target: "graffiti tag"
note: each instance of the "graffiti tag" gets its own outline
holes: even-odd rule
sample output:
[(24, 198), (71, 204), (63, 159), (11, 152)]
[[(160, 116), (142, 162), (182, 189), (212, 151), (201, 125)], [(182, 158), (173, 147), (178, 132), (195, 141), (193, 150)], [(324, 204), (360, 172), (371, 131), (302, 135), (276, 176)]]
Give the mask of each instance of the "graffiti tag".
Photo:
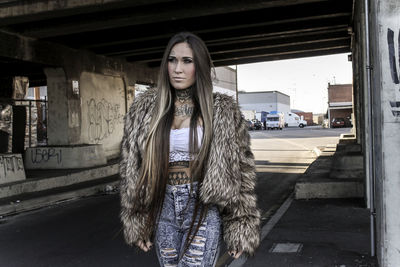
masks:
[(60, 164), (62, 161), (62, 151), (61, 149), (49, 148), (43, 149), (41, 148), (31, 149), (31, 160), (33, 164), (39, 164), (37, 163), (47, 162), (52, 159), (56, 159), (57, 164)]
[(115, 130), (117, 124), (123, 124), (123, 116), (120, 112), (120, 104), (112, 104), (107, 101), (103, 98), (101, 101), (96, 103), (96, 99), (92, 99), (87, 102), (88, 108), (88, 121), (89, 119), (88, 134), (90, 142), (98, 143), (102, 140), (110, 136)]
[(7, 174), (16, 172), (20, 171), (24, 171), (24, 167), (22, 158), (11, 155), (9, 156), (5, 155), (1, 155), (0, 158), (0, 171), (3, 171), (4, 173), (4, 177), (7, 177)]
[[(388, 28), (387, 34), (387, 38), (389, 57), (389, 61), (391, 77), (394, 84), (400, 84), (399, 75), (397, 69), (397, 63), (395, 51), (394, 32), (392, 29)], [(398, 109), (400, 106), (400, 101), (389, 101), (389, 103), (392, 109), (392, 115), (396, 117), (400, 117), (400, 110)], [(398, 41), (398, 51), (400, 54), (400, 32), (399, 30)], [(399, 68), (400, 66), (400, 55), (399, 57)]]

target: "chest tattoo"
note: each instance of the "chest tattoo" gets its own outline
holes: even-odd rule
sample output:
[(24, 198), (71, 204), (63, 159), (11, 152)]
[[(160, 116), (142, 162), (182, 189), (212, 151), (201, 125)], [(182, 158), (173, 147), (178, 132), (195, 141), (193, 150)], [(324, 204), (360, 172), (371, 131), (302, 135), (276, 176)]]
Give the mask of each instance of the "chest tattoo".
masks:
[(190, 117), (193, 113), (194, 106), (190, 106), (187, 104), (183, 104), (185, 105), (177, 106), (175, 108), (174, 115), (177, 116), (186, 116)]

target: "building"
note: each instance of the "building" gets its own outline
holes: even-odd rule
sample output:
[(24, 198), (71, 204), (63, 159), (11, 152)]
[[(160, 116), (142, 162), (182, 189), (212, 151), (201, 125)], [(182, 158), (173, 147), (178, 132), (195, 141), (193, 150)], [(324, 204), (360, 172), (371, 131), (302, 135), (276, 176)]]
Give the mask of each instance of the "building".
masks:
[(256, 112), (267, 111), (265, 112), (277, 111), (285, 113), (290, 112), (290, 96), (277, 91), (262, 91), (260, 92), (239, 92), (238, 96), (239, 100), (239, 104), (242, 110), (255, 110)]
[(224, 66), (222, 67), (216, 67), (215, 70), (215, 74), (216, 76), (213, 82), (213, 91), (216, 92), (223, 93), (233, 97), (235, 99), (237, 99), (237, 80), (236, 69), (231, 68), (231, 67)]
[(325, 114), (313, 114), (313, 124), (316, 125), (322, 125), (323, 123), (324, 118)]
[(308, 126), (310, 126), (314, 124), (313, 118), (313, 114), (314, 113), (310, 112), (295, 111), (292, 113), (294, 113), (301, 117), (302, 115), (303, 117), (303, 118), (307, 123)]
[(337, 84), (333, 85), (328, 83), (328, 112), (329, 128), (331, 123), (334, 118), (343, 118), (347, 124), (351, 125), (351, 121), (353, 110), (353, 99), (352, 97), (353, 93), (353, 89), (352, 84)]

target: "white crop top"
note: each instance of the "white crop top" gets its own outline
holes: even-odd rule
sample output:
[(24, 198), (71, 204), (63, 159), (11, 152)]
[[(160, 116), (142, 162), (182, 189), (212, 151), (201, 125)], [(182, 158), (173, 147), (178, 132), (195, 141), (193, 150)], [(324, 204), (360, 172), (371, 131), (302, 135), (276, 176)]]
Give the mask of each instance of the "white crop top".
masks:
[[(179, 129), (171, 129), (170, 134), (170, 147), (169, 162), (184, 161), (189, 161), (194, 159), (193, 155), (189, 155), (189, 136), (190, 128), (183, 128)], [(198, 143), (198, 147), (200, 147), (202, 142), (203, 132), (203, 128), (199, 126), (197, 127)]]

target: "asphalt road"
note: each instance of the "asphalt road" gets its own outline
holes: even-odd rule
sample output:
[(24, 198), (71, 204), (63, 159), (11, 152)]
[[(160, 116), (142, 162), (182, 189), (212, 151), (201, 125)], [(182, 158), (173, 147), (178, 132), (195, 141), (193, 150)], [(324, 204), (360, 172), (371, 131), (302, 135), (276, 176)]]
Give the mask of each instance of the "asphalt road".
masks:
[[(0, 266), (12, 267), (17, 266), (136, 266), (159, 266), (153, 249), (149, 254), (141, 252), (124, 244), (121, 232), (121, 227), (118, 216), (119, 210), (119, 199), (117, 194), (112, 194), (87, 198), (64, 203), (34, 211), (0, 219)], [(338, 142), (339, 133), (349, 132), (349, 129), (326, 129), (311, 127), (307, 127), (303, 129), (293, 128), (287, 128), (281, 131), (251, 131), (252, 147), (256, 160), (258, 181), (256, 190), (258, 197), (258, 203), (263, 215), (263, 224), (267, 221), (286, 198), (292, 193), (295, 182), (315, 158), (312, 148)], [(226, 253), (221, 253), (218, 266), (224, 265), (231, 260)]]

